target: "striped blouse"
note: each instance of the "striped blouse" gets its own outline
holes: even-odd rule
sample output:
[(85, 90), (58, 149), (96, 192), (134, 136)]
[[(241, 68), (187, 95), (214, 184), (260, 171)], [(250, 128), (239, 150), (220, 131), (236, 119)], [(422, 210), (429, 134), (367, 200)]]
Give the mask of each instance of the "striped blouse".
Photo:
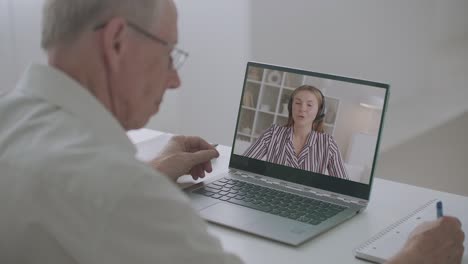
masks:
[(269, 128), (245, 151), (244, 155), (250, 158), (261, 159), (266, 157), (266, 161), (273, 163), (311, 171), (345, 179), (349, 179), (346, 171), (343, 162), (340, 152), (336, 143), (332, 136), (324, 133), (320, 133), (312, 131), (299, 155), (296, 155), (292, 141), (293, 137), (293, 131), (292, 127), (279, 126), (274, 124)]

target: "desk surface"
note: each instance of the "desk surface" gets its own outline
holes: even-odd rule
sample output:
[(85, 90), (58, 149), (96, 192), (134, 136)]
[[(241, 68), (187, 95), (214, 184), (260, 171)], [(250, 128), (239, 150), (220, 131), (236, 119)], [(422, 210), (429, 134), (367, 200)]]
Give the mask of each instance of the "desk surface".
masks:
[[(364, 261), (355, 259), (353, 249), (378, 232), (428, 201), (435, 198), (454, 203), (466, 203), (468, 212), (468, 197), (442, 192), (381, 179), (375, 177), (369, 205), (365, 211), (340, 225), (298, 247), (291, 247), (218, 225), (209, 224), (209, 232), (220, 239), (225, 249), (238, 255), (247, 263), (346, 263), (369, 263)], [(138, 150), (137, 156), (143, 160), (154, 157), (160, 148), (169, 139), (171, 135), (145, 129), (146, 130), (130, 132), (129, 136), (136, 145)], [(213, 172), (206, 177), (213, 176), (227, 171), (231, 148), (226, 146), (217, 146), (221, 156), (213, 162)], [(185, 175), (179, 182), (184, 185), (193, 184), (193, 180)], [(462, 263), (468, 264), (467, 252)]]

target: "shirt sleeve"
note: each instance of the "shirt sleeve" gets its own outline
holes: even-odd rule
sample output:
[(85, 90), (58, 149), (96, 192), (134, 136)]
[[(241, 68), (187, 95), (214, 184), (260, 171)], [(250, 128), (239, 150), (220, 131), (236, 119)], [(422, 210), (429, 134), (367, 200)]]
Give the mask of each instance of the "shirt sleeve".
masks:
[(336, 177), (344, 179), (349, 179), (347, 172), (342, 159), (341, 154), (337, 145), (337, 144), (331, 135), (329, 138), (330, 154), (331, 155), (327, 168), (330, 175)]
[(244, 153), (244, 156), (246, 156), (250, 158), (261, 159), (267, 154), (268, 148), (273, 134), (274, 128), (274, 126), (271, 126), (271, 127), (264, 131), (262, 135), (253, 143), (252, 143)]
[(102, 237), (102, 250), (106, 253), (102, 263), (177, 263), (184, 264), (188, 263), (213, 264), (218, 263), (235, 264), (242, 263), (239, 258), (231, 254), (224, 252), (220, 243), (217, 239), (208, 234), (206, 224), (192, 208), (187, 198), (164, 175), (148, 172), (145, 176), (141, 177), (120, 200), (117, 205), (108, 216), (108, 223)]
[(216, 264), (220, 263), (233, 264), (243, 263), (237, 256), (224, 252), (219, 240), (209, 234), (205, 222), (191, 206), (188, 198), (165, 176), (153, 170), (150, 166), (131, 157), (108, 154), (106, 158), (101, 155), (89, 155), (74, 163), (69, 163), (75, 173), (70, 173), (70, 166), (59, 166), (63, 169), (58, 176), (64, 179), (63, 183), (47, 187), (48, 199), (40, 203), (46, 230), (55, 240), (60, 242), (62, 249), (79, 263), (149, 264), (162, 263), (184, 264), (191, 263)]

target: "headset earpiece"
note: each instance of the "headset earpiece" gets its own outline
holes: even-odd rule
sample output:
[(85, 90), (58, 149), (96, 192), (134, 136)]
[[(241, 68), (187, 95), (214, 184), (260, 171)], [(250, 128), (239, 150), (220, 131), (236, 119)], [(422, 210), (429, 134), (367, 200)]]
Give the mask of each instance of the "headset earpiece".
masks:
[(314, 121), (318, 122), (324, 119), (326, 113), (325, 98), (322, 92), (318, 89), (316, 90), (319, 91), (319, 92), (321, 96), (322, 102), (317, 115)]

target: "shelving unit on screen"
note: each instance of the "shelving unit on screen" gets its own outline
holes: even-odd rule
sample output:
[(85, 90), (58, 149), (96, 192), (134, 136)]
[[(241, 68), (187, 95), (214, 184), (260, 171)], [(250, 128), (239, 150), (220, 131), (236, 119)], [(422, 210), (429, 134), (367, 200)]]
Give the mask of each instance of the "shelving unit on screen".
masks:
[(240, 117), (240, 122), (238, 126), (237, 139), (251, 143), (255, 141), (271, 124), (286, 125), (289, 113), (287, 108), (289, 99), (293, 91), (298, 87), (304, 84), (310, 84), (320, 89), (325, 97), (326, 108), (325, 123), (325, 133), (333, 135), (335, 127), (335, 123), (339, 108), (340, 100), (326, 95), (325, 83), (324, 79), (292, 73), (253, 67), (249, 67), (247, 75), (246, 85), (242, 102)]

